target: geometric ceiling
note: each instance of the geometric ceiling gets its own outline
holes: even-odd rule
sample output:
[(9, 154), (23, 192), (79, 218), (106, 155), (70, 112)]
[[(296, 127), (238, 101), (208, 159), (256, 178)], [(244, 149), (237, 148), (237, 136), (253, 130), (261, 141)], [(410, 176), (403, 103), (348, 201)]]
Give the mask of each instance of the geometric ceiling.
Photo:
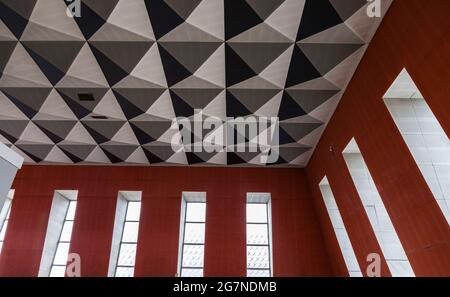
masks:
[[(378, 26), (383, 18), (369, 18), (366, 12), (367, 0), (231, 0), (81, 0), (81, 17), (70, 18), (66, 15), (67, 3), (63, 0), (0, 0), (0, 140), (23, 156), (28, 164), (98, 164), (260, 166), (305, 166)], [(278, 145), (271, 147), (279, 151), (278, 161), (270, 164), (261, 163), (261, 152), (236, 152), (229, 140), (224, 142), (220, 151), (190, 151), (185, 145), (174, 151), (170, 142), (185, 126), (172, 124), (175, 118), (184, 117), (194, 122), (194, 110), (201, 109), (203, 117), (215, 116), (225, 128), (229, 126), (228, 117), (279, 117)], [(205, 138), (192, 129), (192, 144)], [(392, 0), (384, 0), (382, 5), (383, 16)], [(244, 137), (243, 144), (250, 144), (255, 140)]]

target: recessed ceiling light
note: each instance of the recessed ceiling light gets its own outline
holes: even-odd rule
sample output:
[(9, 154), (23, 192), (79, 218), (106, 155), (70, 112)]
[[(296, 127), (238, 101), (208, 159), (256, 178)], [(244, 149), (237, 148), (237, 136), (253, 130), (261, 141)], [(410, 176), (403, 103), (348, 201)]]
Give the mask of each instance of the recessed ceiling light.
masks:
[(94, 95), (91, 93), (78, 93), (78, 99), (81, 101), (95, 101)]

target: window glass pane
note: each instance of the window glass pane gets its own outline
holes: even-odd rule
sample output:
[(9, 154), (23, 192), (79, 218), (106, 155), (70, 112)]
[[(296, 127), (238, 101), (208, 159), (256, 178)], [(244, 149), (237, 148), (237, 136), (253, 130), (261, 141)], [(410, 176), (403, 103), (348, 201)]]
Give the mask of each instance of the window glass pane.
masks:
[(203, 275), (203, 269), (182, 269), (181, 274), (182, 277), (202, 277)]
[(69, 250), (69, 243), (59, 243), (57, 249), (55, 256), (54, 263), (52, 264), (57, 265), (66, 265), (67, 261), (68, 254)]
[(205, 231), (205, 224), (203, 223), (186, 223), (185, 228), (185, 235), (184, 242), (187, 243), (204, 243)]
[(50, 277), (63, 277), (65, 276), (66, 266), (52, 266), (50, 274)]
[(121, 244), (118, 262), (119, 267), (120, 266), (134, 266), (135, 264), (136, 248), (136, 244)]
[(68, 210), (66, 217), (66, 220), (74, 220), (76, 207), (77, 203), (76, 201), (70, 201), (69, 207)]
[(263, 203), (265, 204), (247, 204), (247, 222), (250, 223), (266, 223), (268, 222), (267, 217), (267, 204)]
[(137, 222), (126, 222), (124, 226), (122, 242), (137, 242), (138, 232), (139, 223)]
[(66, 221), (64, 224), (61, 235), (60, 241), (69, 241), (71, 240), (71, 236), (73, 227), (73, 221)]
[(139, 221), (140, 214), (141, 204), (140, 202), (128, 202), (128, 206), (127, 210), (126, 221)]
[(267, 246), (247, 246), (247, 267), (250, 268), (269, 268), (269, 247)]
[(118, 277), (133, 277), (134, 275), (134, 267), (117, 267), (115, 276)]
[(11, 210), (12, 205), (10, 205), (5, 219), (8, 220), (10, 216)]
[(8, 220), (5, 220), (1, 230), (0, 233), (0, 241), (4, 241), (6, 231), (8, 223)]
[(205, 222), (206, 204), (207, 203), (191, 203), (187, 202), (186, 221), (189, 222)]
[[(396, 232), (393, 224), (391, 220), (369, 170), (354, 138), (352, 139), (343, 152), (343, 156), (349, 170), (351, 176), (359, 195), (361, 202), (368, 217), (376, 238), (379, 244), (391, 273), (395, 277), (409, 277), (414, 276), (414, 272), (409, 262), (400, 240)], [(408, 266), (407, 270), (398, 271), (393, 267), (398, 260), (404, 261)], [(357, 173), (355, 176), (355, 171), (360, 172), (364, 172), (364, 177)], [(396, 272), (402, 272), (402, 274), (396, 274)]]
[(1, 252), (3, 244), (3, 241), (0, 241), (0, 252)]
[(182, 266), (185, 267), (203, 267), (203, 258), (204, 246), (202, 245), (184, 245), (183, 252), (183, 261)]
[(254, 270), (250, 269), (248, 270), (247, 271), (247, 276), (250, 277), (270, 277), (270, 270)]
[(247, 224), (247, 244), (268, 244), (268, 225), (266, 224)]

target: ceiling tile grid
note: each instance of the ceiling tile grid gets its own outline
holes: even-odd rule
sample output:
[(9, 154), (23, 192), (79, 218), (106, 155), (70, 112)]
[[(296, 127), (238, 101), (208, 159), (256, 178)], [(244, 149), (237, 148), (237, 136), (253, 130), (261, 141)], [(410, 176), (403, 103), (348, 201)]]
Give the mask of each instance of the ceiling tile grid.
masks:
[[(369, 18), (366, 13), (368, 2), (364, 0), (267, 0), (81, 0), (81, 17), (67, 17), (67, 3), (63, 0), (0, 0), (0, 141), (21, 154), (29, 164), (101, 164), (259, 166), (305, 166), (382, 18)], [(171, 146), (172, 137), (179, 136), (183, 125), (173, 119), (184, 117), (195, 123), (194, 110), (202, 109), (203, 117), (214, 116), (228, 126), (227, 118), (250, 117), (279, 117), (278, 144), (271, 148), (280, 152), (276, 163), (261, 163), (261, 152), (236, 152), (229, 143), (223, 143), (219, 151), (189, 151), (184, 145), (175, 150)], [(191, 143), (200, 143), (204, 137), (193, 130)], [(383, 15), (392, 0), (382, 0)], [(244, 137), (241, 144), (248, 146), (255, 140)]]

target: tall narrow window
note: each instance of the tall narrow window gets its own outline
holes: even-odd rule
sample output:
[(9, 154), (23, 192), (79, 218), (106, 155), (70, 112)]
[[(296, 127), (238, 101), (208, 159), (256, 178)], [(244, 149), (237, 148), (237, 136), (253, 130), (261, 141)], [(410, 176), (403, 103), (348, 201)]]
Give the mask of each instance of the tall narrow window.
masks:
[(65, 274), (67, 261), (69, 250), (72, 232), (77, 202), (76, 200), (70, 200), (69, 205), (65, 218), (62, 231), (58, 242), (56, 251), (51, 270), (50, 275), (51, 277), (64, 276)]
[(61, 277), (65, 276), (72, 231), (74, 223), (77, 204), (77, 199), (78, 191), (72, 190), (59, 190), (55, 192), (53, 199), (48, 222), (47, 229), (41, 261), (39, 272), (39, 276), (49, 277)]
[(203, 277), (204, 257), (205, 235), (206, 211), (206, 193), (202, 192), (183, 192), (182, 197), (181, 215), (179, 259), (178, 272), (181, 277)]
[(14, 190), (10, 190), (0, 213), (0, 253), (1, 253), (6, 233), (6, 231), (8, 224), (12, 205), (12, 201), (14, 194)]
[(113, 237), (113, 244), (111, 252), (109, 276), (124, 277), (130, 277), (134, 276), (135, 261), (136, 255), (141, 207), (141, 192), (120, 191), (119, 193), (116, 210), (116, 216)]
[(320, 190), (329, 216), (343, 256), (346, 265), (350, 276), (353, 277), (357, 277), (362, 276), (361, 270), (349, 237), (344, 224), (343, 220), (327, 178), (326, 175), (319, 185)]
[(247, 193), (246, 217), (247, 257), (247, 277), (268, 277), (272, 276), (272, 253), (271, 230), (271, 207), (270, 194), (266, 193)]
[(378, 191), (361, 153), (355, 139), (353, 139), (344, 150), (343, 155), (358, 193), (378, 242), (384, 255), (392, 276), (414, 276), (414, 273), (401, 243)]
[(384, 101), (390, 113), (421, 172), (424, 177), (448, 223), (450, 224), (450, 140), (432, 111), (427, 104), (423, 96), (405, 69), (404, 68), (398, 77), (384, 96)]

